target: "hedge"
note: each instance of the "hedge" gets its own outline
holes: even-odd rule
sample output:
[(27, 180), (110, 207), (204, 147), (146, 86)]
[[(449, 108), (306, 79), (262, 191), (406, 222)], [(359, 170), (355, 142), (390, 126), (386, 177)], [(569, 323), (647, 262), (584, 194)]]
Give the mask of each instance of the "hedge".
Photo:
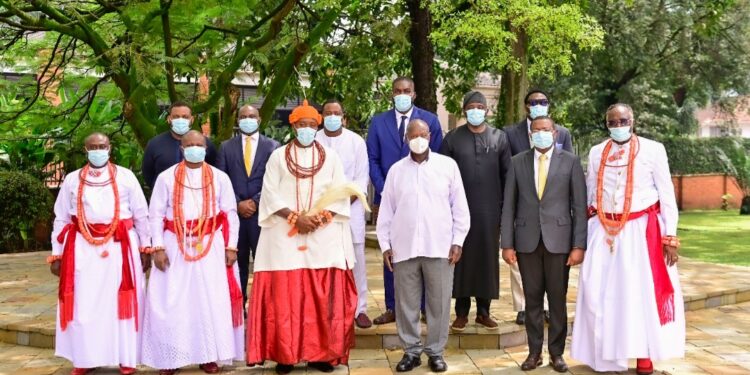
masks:
[[(713, 138), (673, 138), (660, 140), (664, 145), (668, 155), (672, 174), (694, 174), (723, 173), (734, 174), (738, 161), (743, 159), (750, 150), (750, 139), (746, 139), (734, 137), (715, 137)], [(746, 155), (738, 155), (742, 152)]]

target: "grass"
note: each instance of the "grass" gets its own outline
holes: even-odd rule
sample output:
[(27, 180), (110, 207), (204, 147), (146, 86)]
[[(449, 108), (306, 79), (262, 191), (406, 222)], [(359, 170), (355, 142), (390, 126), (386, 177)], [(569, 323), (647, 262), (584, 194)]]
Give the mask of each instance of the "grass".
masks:
[(737, 208), (729, 211), (695, 211), (681, 212), (679, 220), (678, 233), (681, 243), (680, 254), (693, 259), (709, 262), (750, 266), (750, 215), (739, 215)]

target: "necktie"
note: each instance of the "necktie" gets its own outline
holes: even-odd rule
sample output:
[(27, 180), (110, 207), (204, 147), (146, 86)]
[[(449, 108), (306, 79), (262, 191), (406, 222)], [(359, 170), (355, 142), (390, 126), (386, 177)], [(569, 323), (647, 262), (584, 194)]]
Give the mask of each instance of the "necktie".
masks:
[(538, 170), (538, 185), (537, 189), (538, 197), (541, 201), (543, 194), (546, 183), (547, 173), (547, 167), (545, 162), (548, 157), (544, 154), (539, 155)]
[(407, 116), (401, 116), (401, 121), (399, 127), (399, 134), (402, 145), (405, 137), (405, 132), (406, 122)]
[(244, 149), (244, 163), (246, 171), (248, 178), (251, 174), (252, 169), (251, 158), (251, 153), (252, 149), (251, 138), (247, 137)]

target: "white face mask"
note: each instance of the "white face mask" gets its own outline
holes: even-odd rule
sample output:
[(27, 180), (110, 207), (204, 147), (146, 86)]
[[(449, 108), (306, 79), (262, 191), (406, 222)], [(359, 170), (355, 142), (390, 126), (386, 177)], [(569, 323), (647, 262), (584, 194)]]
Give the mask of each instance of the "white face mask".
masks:
[(410, 140), (409, 143), (409, 147), (411, 151), (415, 154), (422, 154), (428, 149), (429, 145), (429, 140), (425, 138), (421, 137), (417, 137), (415, 138)]

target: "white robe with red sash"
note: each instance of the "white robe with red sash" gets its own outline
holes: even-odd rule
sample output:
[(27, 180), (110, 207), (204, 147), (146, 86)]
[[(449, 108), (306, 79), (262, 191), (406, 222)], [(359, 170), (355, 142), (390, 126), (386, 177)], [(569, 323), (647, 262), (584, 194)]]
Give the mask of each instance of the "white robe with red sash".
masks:
[[(648, 214), (628, 221), (620, 233), (614, 237), (614, 252), (607, 243), (608, 235), (597, 216), (590, 218), (588, 225), (588, 248), (580, 271), (575, 319), (571, 347), (571, 356), (598, 371), (626, 371), (629, 358), (647, 358), (661, 360), (685, 356), (685, 325), (684, 306), (677, 266), (665, 267), (674, 292), (671, 310), (671, 321), (661, 324), (647, 240)], [(661, 208), (657, 218), (662, 235), (677, 235), (678, 211), (666, 153), (662, 144), (638, 136), (633, 176), (632, 214), (658, 204)], [(622, 148), (622, 157), (618, 160), (601, 160), (605, 142), (592, 148), (589, 157), (587, 180), (589, 206), (607, 213), (622, 214), (625, 192), (629, 144), (613, 147), (610, 154), (619, 154)], [(597, 178), (599, 166), (602, 161), (613, 167), (605, 167), (602, 206), (596, 207)]]
[[(136, 318), (141, 326), (145, 280), (140, 259), (139, 247), (146, 246), (150, 243), (147, 203), (137, 178), (130, 170), (116, 165), (116, 181), (118, 188), (121, 220), (132, 218), (135, 227), (128, 231), (130, 246), (129, 260), (139, 308), (134, 318), (119, 320), (118, 315), (118, 292), (122, 280), (123, 258), (120, 243), (112, 239), (100, 246), (91, 245), (80, 233), (76, 233), (74, 248), (75, 253), (73, 317), (65, 329), (61, 329), (60, 312), (58, 308), (55, 344), (55, 354), (71, 361), (74, 367), (87, 368), (121, 365), (134, 368), (139, 362), (141, 327), (136, 332)], [(77, 200), (81, 169), (67, 175), (60, 189), (54, 208), (55, 216), (52, 235), (52, 255), (63, 256), (65, 245), (57, 239), (73, 221), (77, 214)], [(111, 185), (98, 186), (84, 186), (83, 203), (87, 222), (91, 224), (111, 224), (115, 213), (115, 198)], [(93, 183), (101, 183), (111, 179), (106, 166), (98, 177), (86, 176), (87, 180)]]
[[(209, 253), (198, 261), (186, 261), (179, 249), (175, 232), (165, 230), (165, 220), (173, 220), (173, 193), (176, 186), (174, 166), (160, 174), (156, 181), (150, 204), (150, 216), (153, 246), (164, 246), (170, 265), (164, 272), (153, 267), (150, 275), (145, 312), (142, 355), (144, 364), (159, 369), (174, 369), (190, 365), (209, 363), (230, 364), (234, 360), (241, 360), (244, 355), (244, 325), (234, 326), (227, 268), (225, 262), (225, 247), (236, 247), (239, 228), (235, 197), (229, 177), (224, 172), (212, 167), (217, 208), (226, 214), (229, 228), (227, 244), (223, 238), (221, 230), (216, 231)], [(201, 191), (178, 186), (184, 190), (183, 203), (184, 218), (189, 221), (200, 218), (203, 200)], [(189, 186), (201, 186), (201, 169), (185, 168)], [(194, 240), (187, 240), (186, 251), (192, 255), (198, 254), (192, 245)], [(240, 279), (236, 262), (232, 268), (235, 281)], [(209, 237), (207, 232), (203, 239), (203, 246), (207, 246)]]

